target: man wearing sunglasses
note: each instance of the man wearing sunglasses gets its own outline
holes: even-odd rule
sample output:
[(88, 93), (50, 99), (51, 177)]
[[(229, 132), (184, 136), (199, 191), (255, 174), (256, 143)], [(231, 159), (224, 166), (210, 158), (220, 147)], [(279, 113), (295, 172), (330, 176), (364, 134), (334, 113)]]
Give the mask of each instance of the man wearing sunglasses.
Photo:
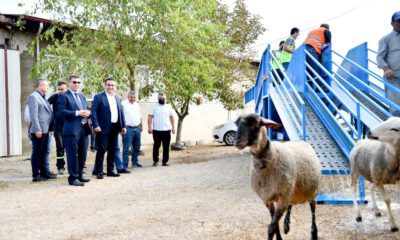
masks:
[(78, 92), (81, 86), (81, 80), (79, 76), (75, 75), (70, 75), (68, 79), (69, 90), (59, 97), (58, 103), (60, 111), (63, 117), (64, 124), (62, 132), (63, 142), (66, 151), (69, 175), (68, 180), (69, 184), (73, 186), (84, 186), (84, 183), (91, 181), (88, 179), (83, 177), (83, 170), (87, 155), (89, 127), (88, 124), (88, 118), (91, 112), (87, 110), (86, 97), (82, 94)]

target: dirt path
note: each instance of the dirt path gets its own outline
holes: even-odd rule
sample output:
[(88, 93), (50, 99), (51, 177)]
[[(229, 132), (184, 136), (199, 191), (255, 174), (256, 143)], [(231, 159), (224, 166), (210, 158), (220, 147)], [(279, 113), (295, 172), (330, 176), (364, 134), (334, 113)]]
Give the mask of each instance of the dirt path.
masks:
[[(36, 184), (30, 183), (30, 162), (17, 159), (0, 159), (0, 239), (179, 239), (267, 239), (267, 225), (270, 220), (267, 210), (249, 187), (249, 171), (250, 157), (248, 153), (241, 154), (235, 149), (214, 145), (192, 148), (185, 151), (171, 153), (172, 165), (168, 167), (151, 167), (149, 150), (142, 161), (146, 166), (142, 169), (134, 169), (132, 174), (127, 174), (117, 178), (94, 179), (84, 187), (72, 187), (67, 185), (65, 176), (57, 180)], [(390, 233), (388, 223), (386, 209), (382, 211), (383, 217), (376, 220), (368, 206), (362, 207), (365, 222), (360, 225), (355, 224), (353, 206), (317, 205), (317, 221), (320, 239), (400, 239), (400, 233)], [(283, 239), (310, 239), (310, 221), (309, 206), (295, 206), (292, 216), (291, 232)], [(397, 207), (393, 212), (400, 224), (399, 211)], [(88, 159), (94, 159), (91, 153)], [(91, 168), (89, 161), (89, 173)]]

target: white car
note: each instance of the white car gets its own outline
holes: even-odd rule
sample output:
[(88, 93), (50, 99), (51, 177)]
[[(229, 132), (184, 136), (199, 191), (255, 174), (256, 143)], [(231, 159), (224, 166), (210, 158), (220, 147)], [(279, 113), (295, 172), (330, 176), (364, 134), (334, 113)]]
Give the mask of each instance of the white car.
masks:
[(237, 125), (233, 122), (235, 122), (235, 119), (224, 124), (219, 125), (213, 128), (213, 135), (214, 141), (219, 142), (224, 142), (226, 145), (231, 146), (234, 144), (235, 137), (237, 130)]

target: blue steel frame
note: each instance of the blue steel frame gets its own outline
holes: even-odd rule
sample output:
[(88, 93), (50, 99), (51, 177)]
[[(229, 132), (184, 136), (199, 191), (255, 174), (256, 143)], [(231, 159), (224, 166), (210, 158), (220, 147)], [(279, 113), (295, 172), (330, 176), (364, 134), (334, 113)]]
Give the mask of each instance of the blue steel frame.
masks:
[[(349, 57), (343, 57), (335, 52), (331, 51), (330, 47), (324, 50), (323, 55), (323, 70), (329, 77), (329, 85), (324, 86), (329, 89), (329, 93), (325, 94), (320, 87), (317, 87), (320, 93), (316, 93), (306, 82), (306, 72), (307, 64), (304, 64), (306, 54), (303, 44), (294, 53), (289, 68), (284, 76), (285, 82), (288, 86), (282, 84), (278, 91), (280, 94), (285, 93), (294, 92), (296, 97), (298, 98), (298, 92), (303, 92), (306, 98), (317, 113), (321, 120), (325, 125), (332, 136), (341, 148), (348, 159), (350, 152), (354, 145), (353, 137), (355, 133), (357, 139), (361, 139), (361, 124), (365, 124), (369, 127), (383, 120), (378, 118), (362, 104), (349, 93), (348, 89), (366, 89), (373, 92), (374, 88), (370, 86), (367, 78), (371, 76), (375, 78), (377, 75), (368, 70), (368, 54), (354, 54), (357, 50), (349, 50)], [(246, 104), (252, 100), (256, 101), (255, 111), (265, 117), (271, 118), (272, 101), (271, 94), (274, 88), (269, 87), (272, 81), (277, 85), (278, 81), (282, 83), (283, 79), (276, 79), (271, 73), (271, 61), (276, 61), (268, 45), (263, 54), (258, 73), (255, 85), (246, 92), (245, 98)], [(352, 133), (352, 138), (341, 128), (332, 114), (332, 108), (337, 114), (341, 115), (338, 108), (331, 102), (332, 94), (342, 105), (342, 107), (351, 113), (351, 117), (357, 120), (357, 130), (349, 123), (345, 121)], [(333, 204), (351, 204), (353, 199), (342, 199), (336, 196), (330, 196), (318, 195), (317, 200), (320, 203)], [(306, 140), (305, 115), (305, 106), (303, 102), (300, 109), (296, 111), (301, 112), (302, 131), (301, 139)], [(364, 179), (360, 176), (359, 187), (359, 203), (365, 203)], [(332, 60), (332, 52), (342, 58), (343, 62), (340, 66)], [(349, 171), (338, 171), (337, 173), (327, 172), (322, 172), (322, 174), (349, 174)], [(351, 87), (351, 81), (345, 81), (350, 77), (360, 85)], [(331, 74), (332, 64), (338, 68), (338, 73)], [(320, 98), (324, 98), (332, 107), (328, 108)], [(300, 97), (296, 101), (302, 102), (303, 101)], [(347, 73), (347, 77), (343, 77), (343, 73)], [(318, 65), (319, 63), (315, 58), (314, 60)], [(385, 101), (389, 106), (391, 102)], [(374, 97), (379, 99), (379, 95)], [(369, 52), (362, 50), (363, 53)], [(311, 70), (315, 74), (315, 70)]]

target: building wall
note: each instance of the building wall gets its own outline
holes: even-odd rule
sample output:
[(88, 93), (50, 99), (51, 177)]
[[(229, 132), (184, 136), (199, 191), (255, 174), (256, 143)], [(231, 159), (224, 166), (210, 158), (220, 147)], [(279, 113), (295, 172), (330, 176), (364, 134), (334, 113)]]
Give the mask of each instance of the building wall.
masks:
[[(183, 122), (181, 140), (186, 141), (190, 140), (192, 142), (200, 141), (206, 143), (211, 143), (213, 140), (212, 132), (212, 128), (218, 125), (226, 122), (233, 119), (237, 118), (238, 114), (242, 112), (241, 110), (230, 112), (223, 108), (222, 104), (216, 103), (205, 103), (207, 104), (195, 105), (190, 105), (189, 111), (189, 115), (185, 117)], [(142, 120), (144, 128), (142, 134), (142, 142), (145, 144), (153, 143), (152, 135), (148, 134), (148, 127), (147, 122), (148, 114), (151, 108), (155, 103), (147, 102), (139, 102), (142, 114)], [(175, 128), (177, 131), (178, 118), (175, 113)], [(174, 143), (176, 139), (176, 133), (172, 137), (171, 142)]]
[[(1, 28), (0, 29), (0, 40), (5, 38), (9, 39), (9, 44), (8, 48), (16, 50), (20, 53), (21, 94), (21, 116), (23, 116), (24, 111), (28, 96), (33, 91), (34, 87), (34, 81), (30, 79), (30, 72), (36, 61), (35, 58), (30, 55), (29, 52), (30, 45), (36, 35), (28, 32), (16, 31), (16, 32)], [(23, 155), (31, 151), (31, 144), (27, 134), (27, 128), (22, 117), (20, 121), (22, 126), (22, 149)]]

